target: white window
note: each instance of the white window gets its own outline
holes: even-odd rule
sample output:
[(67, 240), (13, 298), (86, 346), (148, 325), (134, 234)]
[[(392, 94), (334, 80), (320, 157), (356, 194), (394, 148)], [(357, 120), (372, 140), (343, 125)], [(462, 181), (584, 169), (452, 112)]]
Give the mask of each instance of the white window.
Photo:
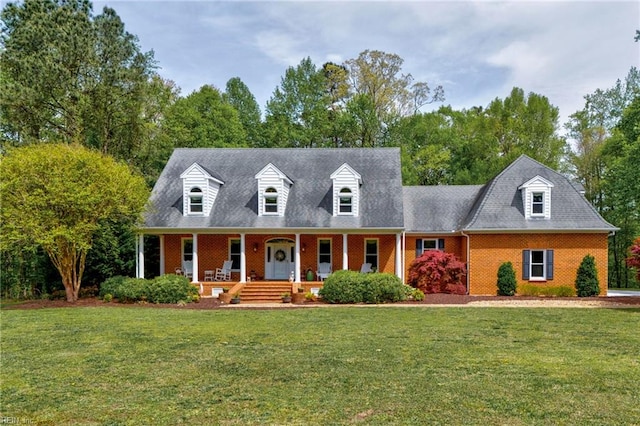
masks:
[(264, 199), (264, 214), (278, 214), (278, 194), (276, 188), (270, 187), (265, 190)]
[(365, 239), (365, 263), (370, 263), (373, 270), (377, 270), (378, 266), (378, 239)]
[(532, 250), (523, 250), (523, 280), (536, 281), (546, 281), (554, 279), (554, 250), (550, 249), (543, 250), (541, 249), (536, 249)]
[(191, 238), (183, 238), (182, 241), (182, 258), (183, 262), (191, 262), (193, 259), (193, 239)]
[(422, 251), (434, 250), (438, 250), (438, 240), (436, 239), (423, 239), (422, 242)]
[(203, 193), (201, 189), (197, 187), (195, 187), (190, 190), (189, 195), (189, 213), (203, 213)]
[(240, 239), (234, 239), (229, 239), (229, 258), (232, 262), (232, 270), (240, 271), (240, 260), (241, 256), (240, 249)]
[(530, 280), (546, 280), (545, 265), (545, 250), (531, 250), (530, 255)]
[(339, 205), (339, 214), (351, 214), (353, 211), (353, 203), (352, 199), (353, 199), (352, 191), (348, 188), (343, 188), (340, 190)]
[(540, 176), (536, 176), (523, 184), (517, 189), (521, 190), (524, 210), (524, 215), (526, 219), (551, 219), (551, 194), (554, 184), (550, 181)]
[(544, 192), (533, 192), (532, 195), (532, 204), (531, 208), (532, 216), (544, 216)]
[(318, 264), (323, 263), (327, 263), (332, 264), (331, 251), (331, 239), (318, 239)]

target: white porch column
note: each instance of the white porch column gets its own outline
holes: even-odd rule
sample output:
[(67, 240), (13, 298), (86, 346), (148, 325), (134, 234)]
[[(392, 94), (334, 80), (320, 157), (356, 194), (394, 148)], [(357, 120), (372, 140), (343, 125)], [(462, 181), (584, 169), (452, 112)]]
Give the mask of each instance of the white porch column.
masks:
[(164, 275), (166, 274), (165, 267), (165, 254), (164, 239), (164, 235), (160, 235), (159, 238), (160, 263), (160, 270), (159, 272), (160, 276)]
[(139, 234), (137, 241), (137, 267), (136, 278), (144, 278), (144, 234)]
[(295, 283), (301, 283), (301, 270), (300, 263), (301, 265), (300, 242), (300, 234), (296, 232), (295, 237), (295, 248), (294, 271), (294, 275)]
[(343, 253), (342, 251), (343, 257), (343, 270), (347, 270), (349, 269), (348, 260), (348, 234), (343, 234)]
[(245, 234), (241, 232), (240, 237), (240, 283), (246, 283), (247, 274), (246, 273), (246, 253)]
[(401, 233), (397, 233), (399, 234), (396, 234), (396, 241), (395, 264), (395, 271), (397, 276), (402, 280), (402, 274), (403, 270), (402, 265), (402, 258)]
[(192, 282), (196, 283), (199, 282), (199, 276), (198, 253), (198, 234), (194, 233), (192, 236), (193, 248), (193, 255), (192, 272), (193, 276), (192, 277)]

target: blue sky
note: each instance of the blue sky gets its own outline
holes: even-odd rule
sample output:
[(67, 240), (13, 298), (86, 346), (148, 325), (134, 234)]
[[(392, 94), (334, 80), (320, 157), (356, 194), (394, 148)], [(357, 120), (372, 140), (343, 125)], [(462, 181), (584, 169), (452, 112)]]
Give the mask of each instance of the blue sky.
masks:
[(114, 8), (125, 24), (127, 31), (138, 36), (143, 50), (154, 50), (162, 76), (175, 82), (185, 96), (207, 83), (224, 90), (227, 80), (239, 76), (255, 96), (262, 110), (289, 66), (295, 66), (308, 55), (318, 67), (327, 61), (340, 62), (353, 58), (366, 49), (395, 53), (404, 59), (403, 72), (412, 74), (415, 80), (444, 86), (446, 103), (457, 109), (488, 105), (491, 99), (507, 97), (513, 86), (547, 96), (552, 104), (560, 108), (561, 126), (569, 115), (583, 107), (583, 96), (599, 88), (606, 89), (625, 77), (632, 66), (640, 67), (640, 43), (634, 43), (635, 30), (640, 28), (640, 1), (539, 1), (535, 2), (459, 1), (372, 1), (263, 1), (259, 2), (237, 1), (94, 1), (94, 13), (99, 14), (105, 4)]

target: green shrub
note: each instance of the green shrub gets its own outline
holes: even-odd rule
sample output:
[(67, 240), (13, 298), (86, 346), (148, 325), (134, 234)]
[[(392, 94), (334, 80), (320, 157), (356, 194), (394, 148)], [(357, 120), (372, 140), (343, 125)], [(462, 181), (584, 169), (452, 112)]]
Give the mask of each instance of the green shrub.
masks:
[(319, 293), (322, 298), (329, 303), (378, 303), (393, 302), (405, 300), (407, 296), (403, 284), (397, 276), (391, 274), (379, 273), (364, 274), (352, 271), (341, 270), (333, 273), (325, 280), (324, 284)]
[(128, 277), (120, 276), (113, 276), (104, 281), (100, 286), (99, 297), (103, 298), (107, 294), (115, 295), (122, 284)]
[(102, 300), (106, 303), (108, 303), (112, 301), (113, 300), (113, 296), (109, 293), (103, 295)]
[(600, 291), (594, 257), (590, 255), (586, 255), (583, 259), (578, 269), (575, 283), (576, 293), (578, 297), (587, 297), (599, 295)]
[(418, 301), (422, 301), (425, 299), (425, 295), (423, 291), (419, 289), (414, 289), (414, 290), (412, 293), (413, 300)]
[(500, 296), (513, 296), (516, 292), (517, 285), (516, 276), (513, 266), (511, 262), (502, 263), (498, 270), (497, 279), (497, 285), (498, 289), (497, 294)]
[(198, 296), (198, 289), (189, 282), (189, 279), (183, 276), (168, 274), (156, 278), (147, 283), (147, 301), (154, 303), (177, 303), (181, 301), (188, 302), (194, 301), (194, 296)]
[(101, 286), (100, 291), (100, 296), (104, 299), (106, 295), (110, 295), (114, 298), (123, 303), (141, 302), (160, 303), (177, 303), (181, 301), (188, 303), (194, 301), (199, 301), (198, 289), (190, 283), (186, 277), (169, 274), (150, 280), (140, 279), (118, 276), (107, 279)]

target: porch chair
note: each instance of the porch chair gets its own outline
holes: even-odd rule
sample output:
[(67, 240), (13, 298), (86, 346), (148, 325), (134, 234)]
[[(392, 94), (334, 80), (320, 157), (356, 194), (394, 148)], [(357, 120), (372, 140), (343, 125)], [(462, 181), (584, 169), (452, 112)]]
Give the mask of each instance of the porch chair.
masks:
[(318, 280), (323, 281), (331, 274), (331, 264), (329, 263), (319, 263), (318, 267), (318, 271), (316, 271), (316, 274), (318, 278)]
[(204, 273), (204, 281), (206, 282), (210, 282), (214, 280), (214, 271), (212, 270), (205, 270)]
[(360, 273), (368, 273), (372, 272), (371, 265), (371, 263), (365, 263), (361, 265)]
[(187, 277), (188, 279), (192, 280), (193, 276), (193, 261), (184, 261), (182, 271), (183, 269), (183, 275)]
[(232, 260), (225, 260), (222, 268), (216, 268), (215, 281), (230, 281), (231, 279), (231, 270), (233, 262)]

